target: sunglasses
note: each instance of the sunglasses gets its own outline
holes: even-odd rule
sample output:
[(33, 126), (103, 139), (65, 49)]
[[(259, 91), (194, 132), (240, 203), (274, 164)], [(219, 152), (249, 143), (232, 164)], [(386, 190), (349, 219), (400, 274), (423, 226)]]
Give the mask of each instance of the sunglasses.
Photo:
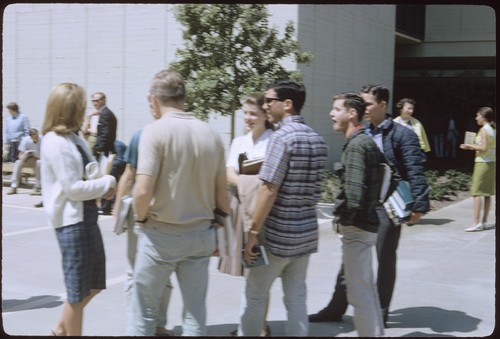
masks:
[(271, 98), (268, 97), (264, 98), (265, 103), (268, 104), (269, 104), (274, 101), (284, 101), (284, 100), (277, 98)]

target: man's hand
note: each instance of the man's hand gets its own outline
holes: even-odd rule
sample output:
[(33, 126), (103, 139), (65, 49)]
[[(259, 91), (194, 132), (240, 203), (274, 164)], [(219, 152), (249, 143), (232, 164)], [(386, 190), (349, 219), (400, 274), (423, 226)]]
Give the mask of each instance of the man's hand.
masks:
[(249, 232), (248, 241), (245, 246), (244, 253), (244, 259), (249, 265), (253, 265), (258, 256), (258, 253), (253, 252), (252, 249), (254, 246), (258, 245), (258, 242), (257, 235), (250, 233)]
[(410, 218), (409, 219), (407, 223), (408, 226), (411, 226), (417, 223), (421, 218), (424, 214), (425, 213), (417, 212), (411, 212)]

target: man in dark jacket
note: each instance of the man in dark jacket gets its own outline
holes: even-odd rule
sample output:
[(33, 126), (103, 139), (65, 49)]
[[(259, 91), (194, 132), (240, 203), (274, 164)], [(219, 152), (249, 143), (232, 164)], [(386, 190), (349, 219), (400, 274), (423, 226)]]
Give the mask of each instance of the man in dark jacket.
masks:
[[(125, 170), (126, 164), (124, 157), (127, 147), (123, 142), (119, 140), (115, 140), (114, 145), (115, 152), (115, 157), (113, 161), (110, 173), (116, 180), (118, 182)], [(105, 199), (101, 200), (101, 207), (98, 214), (105, 215), (111, 215), (115, 200), (115, 196), (112, 199), (108, 200)]]
[(106, 105), (106, 97), (104, 93), (100, 92), (97, 92), (92, 95), (92, 102), (97, 111), (100, 113), (97, 129), (97, 138), (93, 150), (93, 154), (98, 159), (101, 153), (107, 156), (111, 153), (115, 154), (114, 143), (116, 138), (117, 120), (113, 113)]
[[(409, 182), (414, 200), (414, 204), (409, 218), (406, 222), (410, 226), (416, 223), (430, 209), (429, 196), (429, 190), (424, 171), (425, 156), (420, 150), (418, 136), (411, 130), (393, 122), (386, 114), (389, 100), (389, 89), (379, 84), (363, 86), (361, 95), (367, 104), (365, 115), (365, 120), (368, 124), (368, 131), (379, 148), (384, 154), (387, 160), (393, 163), (404, 180)], [(380, 206), (376, 210), (379, 220), (377, 244), (378, 268), (377, 283), (380, 302), (383, 312), (385, 325), (388, 319), (388, 312), (393, 293), (396, 276), (396, 253), (401, 233), (401, 225), (395, 223), (388, 215), (384, 207)], [(343, 270), (343, 266), (338, 275), (334, 293), (331, 301), (323, 310), (309, 316), (309, 322), (325, 322), (330, 321), (337, 322), (341, 321), (348, 305)]]

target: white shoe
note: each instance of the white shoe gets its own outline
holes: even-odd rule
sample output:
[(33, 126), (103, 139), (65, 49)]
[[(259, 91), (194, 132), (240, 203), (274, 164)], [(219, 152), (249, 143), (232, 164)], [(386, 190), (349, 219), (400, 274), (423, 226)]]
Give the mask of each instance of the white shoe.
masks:
[(476, 225), (465, 229), (466, 232), (472, 232), (481, 231), (486, 229), (484, 224), (480, 222)]

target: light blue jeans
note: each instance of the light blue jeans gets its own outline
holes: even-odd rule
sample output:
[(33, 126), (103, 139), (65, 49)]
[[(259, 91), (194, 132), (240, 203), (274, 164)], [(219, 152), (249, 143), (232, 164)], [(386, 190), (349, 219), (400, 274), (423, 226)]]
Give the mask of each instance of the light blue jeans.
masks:
[[(137, 242), (138, 238), (134, 231), (133, 213), (129, 213), (128, 217), (127, 242), (127, 253), (128, 265), (126, 275), (125, 290), (127, 305), (127, 310), (130, 310), (131, 304), (133, 280), (134, 266), (136, 256)], [(170, 279), (169, 278), (164, 287), (163, 293), (160, 299), (160, 303), (157, 315), (156, 328), (165, 328), (167, 324), (167, 313), (172, 287)]]
[(269, 265), (251, 268), (247, 277), (245, 293), (246, 301), (238, 330), (238, 336), (259, 336), (264, 324), (265, 310), (269, 295), (269, 291), (274, 281), (277, 277), (281, 277), (284, 294), (284, 302), (287, 312), (287, 319), (284, 336), (308, 336), (309, 325), (306, 304), (306, 297), (307, 293), (305, 280), (310, 255), (305, 255), (295, 259), (277, 257), (268, 251), (266, 251), (269, 261)]
[(359, 336), (364, 337), (369, 337), (382, 336), (384, 332), (383, 318), (373, 270), (373, 253), (377, 238), (377, 233), (367, 232), (355, 226), (350, 226), (340, 225), (340, 233), (342, 234), (344, 271), (347, 289), (347, 297), (349, 304), (354, 307), (354, 315), (353, 322)]
[(132, 301), (127, 324), (127, 335), (136, 336), (154, 336), (156, 323), (160, 303), (165, 285), (174, 271), (178, 280), (184, 304), (183, 317), (183, 336), (206, 336), (206, 296), (208, 284), (208, 272), (209, 260), (216, 246), (215, 231), (209, 219), (193, 226), (185, 227), (148, 222), (139, 234), (138, 239), (134, 275), (134, 284), (132, 290)]

